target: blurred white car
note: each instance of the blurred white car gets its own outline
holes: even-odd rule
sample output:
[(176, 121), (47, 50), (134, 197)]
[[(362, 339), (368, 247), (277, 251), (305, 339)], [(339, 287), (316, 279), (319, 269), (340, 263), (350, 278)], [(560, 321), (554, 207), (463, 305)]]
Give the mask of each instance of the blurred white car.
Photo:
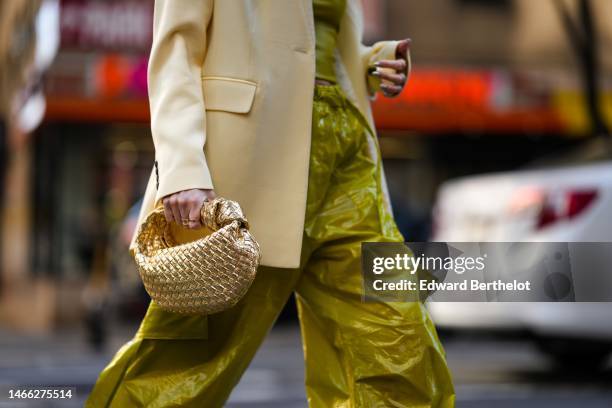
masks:
[[(577, 166), (513, 172), (471, 177), (448, 182), (441, 187), (434, 210), (434, 222), (433, 241), (456, 242), (511, 242), (526, 241), (549, 242), (612, 242), (612, 161)], [(487, 331), (526, 331), (533, 334), (539, 345), (559, 362), (568, 365), (579, 364), (593, 366), (603, 364), (612, 349), (612, 303), (574, 303), (530, 302), (488, 303), (430, 302), (428, 306), (436, 324), (442, 328), (452, 330), (481, 329)], [(612, 294), (612, 250), (597, 261), (583, 278), (589, 280), (599, 293)]]

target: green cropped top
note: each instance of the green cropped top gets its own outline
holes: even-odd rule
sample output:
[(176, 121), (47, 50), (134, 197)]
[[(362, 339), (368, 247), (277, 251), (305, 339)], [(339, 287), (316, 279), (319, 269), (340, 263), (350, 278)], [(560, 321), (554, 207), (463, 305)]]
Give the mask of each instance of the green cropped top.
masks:
[(346, 4), (346, 0), (313, 0), (313, 7), (314, 21), (316, 40), (316, 78), (322, 79), (336, 83), (336, 76), (334, 66), (334, 53), (341, 19), (345, 11)]

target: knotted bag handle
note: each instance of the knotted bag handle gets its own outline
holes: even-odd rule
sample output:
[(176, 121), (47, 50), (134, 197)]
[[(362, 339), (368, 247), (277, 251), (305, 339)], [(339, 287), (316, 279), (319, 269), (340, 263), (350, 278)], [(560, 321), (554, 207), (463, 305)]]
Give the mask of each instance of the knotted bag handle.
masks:
[[(238, 203), (221, 197), (217, 197), (212, 200), (205, 200), (200, 210), (200, 215), (202, 226), (214, 232), (224, 227), (234, 223), (237, 229), (243, 228), (248, 229), (249, 224)], [(137, 239), (138, 253), (150, 253), (151, 245), (158, 247), (150, 239), (159, 242), (162, 246), (167, 248), (179, 245), (173, 235), (171, 231), (170, 225), (165, 218), (164, 207), (160, 205), (153, 210), (149, 214), (142, 223)], [(147, 230), (146, 237), (142, 236), (140, 232)], [(156, 229), (151, 226), (157, 224)], [(157, 238), (151, 235), (152, 232)], [(153, 232), (157, 230), (157, 235)]]
[(247, 220), (243, 213), (241, 208), (237, 202), (220, 197), (217, 197), (210, 201), (206, 200), (203, 204), (200, 213), (201, 222), (203, 226), (215, 231), (234, 222), (237, 222), (239, 227), (248, 229), (249, 225)]

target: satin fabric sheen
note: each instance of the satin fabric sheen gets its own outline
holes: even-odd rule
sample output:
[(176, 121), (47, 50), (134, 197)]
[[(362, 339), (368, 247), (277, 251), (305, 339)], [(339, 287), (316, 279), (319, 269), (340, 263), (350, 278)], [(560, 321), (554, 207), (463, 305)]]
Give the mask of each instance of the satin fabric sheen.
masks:
[(232, 309), (208, 316), (183, 316), (163, 311), (152, 302), (136, 336), (121, 348), (101, 374), (87, 402), (86, 407), (222, 407), (256, 352), (290, 295), (295, 291), (300, 322), (306, 369), (306, 391), (310, 407), (426, 407), (449, 408), (454, 406), (455, 396), (451, 377), (445, 361), (445, 354), (427, 310), (421, 302), (363, 303), (360, 267), (360, 251), (362, 241), (387, 242), (404, 241), (383, 201), (380, 156), (375, 140), (366, 127), (367, 122), (336, 85), (315, 88), (308, 194), (301, 267), (294, 269), (261, 267), (253, 285), (245, 297)]

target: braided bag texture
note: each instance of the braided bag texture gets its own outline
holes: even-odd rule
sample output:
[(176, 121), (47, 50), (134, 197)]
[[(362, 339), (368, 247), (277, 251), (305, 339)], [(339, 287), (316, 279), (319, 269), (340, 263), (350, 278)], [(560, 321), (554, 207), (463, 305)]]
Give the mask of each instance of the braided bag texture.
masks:
[(177, 245), (170, 233), (170, 229), (161, 207), (151, 212), (140, 226), (136, 239), (134, 257), (145, 288), (152, 300), (164, 309), (173, 312), (187, 314), (210, 314), (222, 311), (232, 307), (242, 298), (251, 285), (255, 277), (260, 257), (259, 246), (248, 230), (248, 223), (240, 207), (236, 202), (219, 197), (211, 201), (205, 202), (200, 213), (203, 225), (214, 232), (209, 235), (189, 243)]

